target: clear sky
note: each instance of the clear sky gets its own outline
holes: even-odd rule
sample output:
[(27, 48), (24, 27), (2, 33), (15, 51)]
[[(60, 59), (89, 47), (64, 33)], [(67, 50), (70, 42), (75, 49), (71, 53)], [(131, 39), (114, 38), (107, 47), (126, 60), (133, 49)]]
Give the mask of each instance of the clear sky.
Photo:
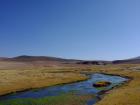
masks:
[(138, 56), (140, 55), (140, 0), (0, 0), (0, 56), (11, 57), (21, 55), (35, 55), (52, 56), (68, 58), (85, 59), (98, 59), (108, 60), (121, 59)]

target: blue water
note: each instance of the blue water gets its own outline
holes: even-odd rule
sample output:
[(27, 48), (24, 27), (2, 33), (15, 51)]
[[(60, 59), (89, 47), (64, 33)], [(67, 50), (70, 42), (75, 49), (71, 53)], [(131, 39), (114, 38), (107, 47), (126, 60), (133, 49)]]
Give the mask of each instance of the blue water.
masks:
[[(98, 95), (98, 93), (104, 90), (108, 90), (111, 89), (111, 88), (123, 83), (126, 81), (127, 81), (127, 79), (119, 76), (114, 76), (102, 74), (95, 73), (97, 74), (90, 74), (89, 77), (91, 77), (87, 80), (80, 82), (68, 84), (53, 86), (40, 89), (39, 89), (36, 91), (31, 90), (22, 92), (18, 92), (14, 94), (11, 94), (3, 96), (0, 97), (0, 100), (8, 100), (18, 98), (40, 98), (52, 96), (57, 96), (63, 93), (74, 92), (78, 95), (81, 95), (92, 94), (96, 96), (95, 98), (91, 100), (87, 100), (87, 105), (92, 105), (97, 102), (99, 96)], [(93, 84), (94, 83), (98, 81), (102, 81), (103, 80), (108, 81), (112, 83), (110, 86), (102, 88), (96, 88), (92, 86)]]

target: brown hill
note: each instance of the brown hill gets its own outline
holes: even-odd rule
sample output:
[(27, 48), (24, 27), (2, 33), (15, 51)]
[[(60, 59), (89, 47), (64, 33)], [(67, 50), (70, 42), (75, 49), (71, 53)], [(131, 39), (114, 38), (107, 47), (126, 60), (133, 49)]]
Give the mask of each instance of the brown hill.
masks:
[(42, 56), (32, 56), (22, 55), (24, 56), (19, 56), (11, 58), (6, 59), (4, 60), (12, 61), (25, 62), (38, 61), (53, 61), (66, 62), (71, 62), (80, 61), (78, 60), (68, 59), (58, 58), (54, 57)]
[(111, 63), (116, 64), (140, 64), (140, 56), (137, 57), (124, 60), (116, 60)]
[(101, 61), (92, 60), (94, 61), (83, 60), (67, 59), (54, 57), (42, 56), (31, 56), (23, 55), (21, 56), (14, 57), (12, 58), (8, 58), (0, 57), (0, 69), (4, 67), (13, 67), (15, 68), (27, 66), (32, 67), (53, 67), (51, 66), (55, 67), (68, 66), (73, 66), (78, 65), (76, 66), (85, 65), (98, 65), (115, 64), (140, 64), (140, 57), (133, 58), (131, 59), (122, 60), (108, 61), (99, 60)]
[(24, 56), (20, 56), (11, 58), (1, 58), (0, 61), (0, 69), (2, 69), (13, 68), (13, 69), (17, 68), (21, 67), (19, 68), (30, 67), (57, 67), (68, 66), (72, 66), (76, 64), (76, 63), (80, 61), (81, 60), (67, 59), (53, 57), (43, 56), (32, 56), (22, 55)]

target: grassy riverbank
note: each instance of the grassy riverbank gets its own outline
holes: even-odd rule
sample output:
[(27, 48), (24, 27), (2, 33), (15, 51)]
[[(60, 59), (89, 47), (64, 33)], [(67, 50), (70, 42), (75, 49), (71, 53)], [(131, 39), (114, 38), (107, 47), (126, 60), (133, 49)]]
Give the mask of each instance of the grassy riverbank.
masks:
[(126, 84), (118, 88), (114, 89), (109, 92), (109, 94), (105, 95), (105, 97), (95, 105), (139, 105), (140, 103), (140, 71), (135, 70), (135, 66), (139, 67), (139, 65), (123, 65), (123, 66), (121, 65), (119, 69), (115, 69), (109, 68), (106, 70), (102, 72), (112, 74), (118, 75), (125, 76), (132, 78), (132, 80)]
[(2, 95), (13, 92), (20, 91), (28, 89), (38, 88), (43, 87), (55, 85), (60, 84), (68, 83), (72, 82), (81, 81), (86, 79), (88, 78), (84, 75), (77, 73), (69, 72), (65, 72), (61, 71), (57, 72), (54, 70), (51, 71), (51, 72), (46, 69), (40, 70), (42, 69), (38, 70), (31, 69), (29, 70), (0, 70), (0, 95)]
[(72, 94), (74, 93), (70, 93), (68, 94), (64, 94), (57, 96), (53, 96), (41, 98), (34, 99), (32, 98), (21, 99), (17, 99), (6, 101), (2, 101), (1, 100), (0, 105), (62, 105), (63, 102), (63, 105), (85, 105), (87, 100), (90, 100), (95, 97), (92, 95), (81, 95), (83, 96)]
[(27, 89), (34, 88), (44, 87), (59, 84), (73, 82), (86, 79), (88, 78), (80, 74), (80, 72), (97, 72), (111, 74), (124, 76), (131, 77), (132, 79), (130, 82), (118, 88), (109, 91), (110, 94), (105, 95), (105, 97), (95, 105), (139, 105), (140, 101), (139, 99), (140, 95), (140, 71), (138, 71), (140, 67), (139, 65), (107, 65), (105, 66), (91, 66), (83, 67), (85, 66), (75, 67), (63, 67), (58, 69), (56, 68), (44, 68), (30, 69), (32, 68), (25, 70), (26, 69), (19, 70), (21, 69), (14, 70), (10, 69), (4, 70), (0, 70), (0, 93), (1, 95), (4, 94)]

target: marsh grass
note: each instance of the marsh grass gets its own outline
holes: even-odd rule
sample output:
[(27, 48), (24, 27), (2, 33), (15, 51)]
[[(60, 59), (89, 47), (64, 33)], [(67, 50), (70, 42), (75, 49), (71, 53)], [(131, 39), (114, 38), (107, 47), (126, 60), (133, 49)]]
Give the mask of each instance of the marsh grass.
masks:
[(1, 101), (0, 104), (1, 105), (86, 105), (86, 101), (91, 99), (94, 98), (93, 95), (84, 95), (82, 96), (76, 95), (72, 92), (73, 93), (66, 94), (62, 94), (59, 96), (53, 96), (41, 98), (35, 98), (37, 99), (32, 98), (18, 99), (9, 100), (5, 101)]
[(30, 70), (0, 70), (0, 95), (6, 94), (8, 93), (12, 93), (17, 91), (21, 91), (29, 89), (34, 89), (34, 91), (37, 91), (36, 87), (37, 88), (45, 87), (55, 85), (68, 83), (80, 81), (87, 79), (87, 77), (86, 76), (79, 73), (68, 72), (60, 72), (62, 71), (56, 73), (52, 73), (48, 72), (48, 69), (40, 70), (28, 69)]
[[(118, 88), (114, 89), (109, 92), (110, 94), (105, 95), (105, 96), (102, 100), (97, 103), (97, 105), (140, 105), (140, 73), (139, 68), (140, 70), (140, 65), (130, 64), (125, 64), (123, 65), (113, 65), (95, 66), (97, 65), (91, 66), (82, 66), (72, 67), (68, 67), (62, 68), (64, 67), (54, 68), (43, 68), (17, 69), (11, 69), (7, 68), (3, 70), (2, 68), (0, 71), (0, 95), (12, 92), (19, 91), (27, 89), (37, 88), (55, 85), (57, 84), (68, 83), (87, 79), (87, 77), (83, 75), (79, 74), (82, 72), (101, 73), (119, 75), (132, 78), (132, 80), (128, 83)], [(82, 100), (88, 99), (87, 97), (83, 96), (79, 98), (79, 96), (75, 96), (71, 95), (67, 96), (65, 95), (61, 95), (61, 96), (39, 99), (18, 99), (11, 101), (10, 100), (6, 102), (0, 102), (0, 105), (43, 105), (85, 105), (84, 101)], [(42, 102), (46, 102), (45, 104)]]

